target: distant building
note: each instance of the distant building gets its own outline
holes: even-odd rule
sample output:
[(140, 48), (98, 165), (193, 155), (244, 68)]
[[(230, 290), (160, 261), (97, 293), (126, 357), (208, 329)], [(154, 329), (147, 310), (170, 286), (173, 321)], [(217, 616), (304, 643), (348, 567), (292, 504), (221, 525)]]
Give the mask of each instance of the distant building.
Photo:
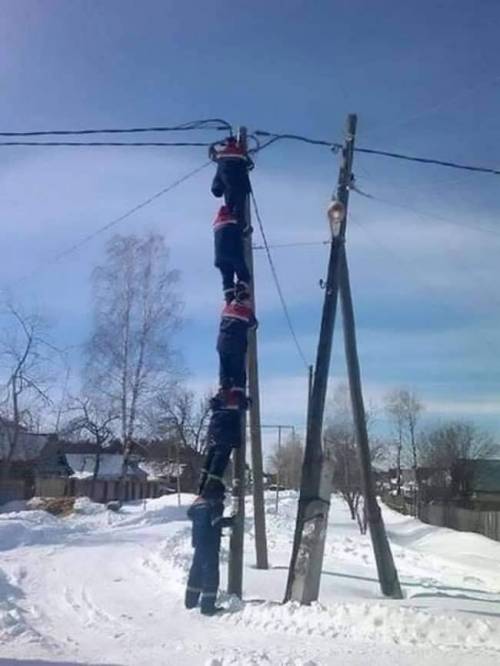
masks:
[[(37, 464), (41, 459), (50, 437), (46, 434), (31, 433), (25, 427), (20, 427), (15, 448), (11, 450), (15, 427), (14, 423), (0, 419), (0, 464), (2, 471), (0, 483), (0, 503), (32, 497), (34, 490)], [(8, 465), (8, 473), (5, 472)]]
[(462, 497), (478, 503), (491, 504), (500, 505), (500, 460), (494, 459), (478, 459), (476, 460), (462, 460), (457, 462), (453, 467), (451, 471), (452, 482), (455, 492)]

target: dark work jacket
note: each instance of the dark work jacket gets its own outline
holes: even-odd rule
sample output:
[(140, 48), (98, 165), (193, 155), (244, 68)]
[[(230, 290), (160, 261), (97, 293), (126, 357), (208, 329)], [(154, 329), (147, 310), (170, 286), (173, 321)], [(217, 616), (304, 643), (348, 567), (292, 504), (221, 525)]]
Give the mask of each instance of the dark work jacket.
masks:
[(251, 190), (246, 161), (239, 159), (225, 159), (219, 159), (217, 163), (217, 170), (212, 185), (211, 190), (214, 196), (219, 197), (224, 196), (225, 203), (232, 215), (234, 215), (240, 228), (245, 230), (245, 204), (247, 196)]
[(213, 411), (210, 420), (208, 430), (208, 447), (239, 448), (241, 445), (241, 414), (239, 410), (222, 409)]

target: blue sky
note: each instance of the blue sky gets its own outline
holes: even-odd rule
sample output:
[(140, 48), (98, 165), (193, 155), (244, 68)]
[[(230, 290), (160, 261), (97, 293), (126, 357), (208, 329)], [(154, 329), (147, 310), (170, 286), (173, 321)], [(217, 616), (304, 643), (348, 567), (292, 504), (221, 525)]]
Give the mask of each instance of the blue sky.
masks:
[[(347, 112), (359, 113), (358, 145), (498, 167), (500, 76), (498, 72), (500, 7), (495, 0), (407, 1), (228, 2), (114, 1), (0, 0), (1, 130), (12, 130), (172, 124), (215, 115), (253, 129), (298, 133), (339, 141)], [(385, 392), (401, 384), (416, 388), (427, 405), (427, 418), (473, 418), (494, 432), (500, 433), (498, 260), (500, 243), (498, 178), (356, 154), (354, 171), (360, 188), (378, 199), (353, 195), (347, 240), (366, 398), (379, 401)], [(20, 280), (57, 253), (206, 160), (204, 149), (114, 148), (0, 148), (0, 192), (4, 257), (0, 267), (0, 285), (20, 299), (50, 313), (57, 343), (68, 346), (82, 343), (90, 325), (89, 277), (92, 266), (102, 258), (105, 235), (30, 279)], [(212, 266), (211, 220), (218, 205), (209, 193), (210, 168), (117, 227), (121, 233), (162, 232), (170, 245), (172, 264), (181, 270), (186, 320), (182, 343), (192, 386), (200, 391), (215, 383), (217, 361), (214, 348), (219, 306), (219, 278)], [(325, 208), (337, 178), (338, 158), (325, 149), (281, 142), (260, 155), (252, 179), (270, 241), (278, 243), (327, 239)], [(264, 422), (304, 424), (306, 377), (289, 336), (263, 253), (255, 252)], [(328, 249), (322, 245), (274, 250), (275, 260), (298, 334), (310, 362), (314, 360), (322, 297), (317, 281), (324, 276)], [(332, 376), (338, 382), (345, 378), (340, 331), (335, 334)]]

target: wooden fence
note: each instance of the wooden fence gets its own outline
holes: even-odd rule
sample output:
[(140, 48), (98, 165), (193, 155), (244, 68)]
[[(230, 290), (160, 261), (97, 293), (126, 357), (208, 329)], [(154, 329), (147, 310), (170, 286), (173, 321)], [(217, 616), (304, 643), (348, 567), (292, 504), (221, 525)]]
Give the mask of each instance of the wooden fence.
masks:
[(30, 484), (22, 479), (8, 479), (0, 482), (0, 504), (6, 503), (12, 501), (29, 499), (32, 496), (30, 490)]
[(460, 531), (476, 532), (494, 540), (500, 541), (500, 511), (485, 511), (465, 509), (450, 504), (440, 503), (431, 503), (419, 505), (419, 518), (424, 522), (432, 525), (451, 528)]
[(158, 481), (123, 480), (100, 480), (52, 477), (54, 478), (38, 478), (35, 483), (35, 495), (41, 497), (64, 497), (68, 496), (77, 497), (85, 496), (96, 502), (103, 503), (114, 500), (125, 501), (157, 497), (171, 492), (166, 484)]

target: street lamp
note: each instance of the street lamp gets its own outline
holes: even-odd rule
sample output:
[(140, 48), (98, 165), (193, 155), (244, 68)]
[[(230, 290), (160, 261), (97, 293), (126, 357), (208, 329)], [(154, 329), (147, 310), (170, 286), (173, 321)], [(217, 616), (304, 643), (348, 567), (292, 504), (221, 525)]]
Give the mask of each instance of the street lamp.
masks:
[(345, 218), (346, 212), (344, 204), (340, 201), (334, 198), (330, 203), (327, 210), (327, 214), (329, 221), (332, 237), (334, 238), (338, 237), (343, 222)]

